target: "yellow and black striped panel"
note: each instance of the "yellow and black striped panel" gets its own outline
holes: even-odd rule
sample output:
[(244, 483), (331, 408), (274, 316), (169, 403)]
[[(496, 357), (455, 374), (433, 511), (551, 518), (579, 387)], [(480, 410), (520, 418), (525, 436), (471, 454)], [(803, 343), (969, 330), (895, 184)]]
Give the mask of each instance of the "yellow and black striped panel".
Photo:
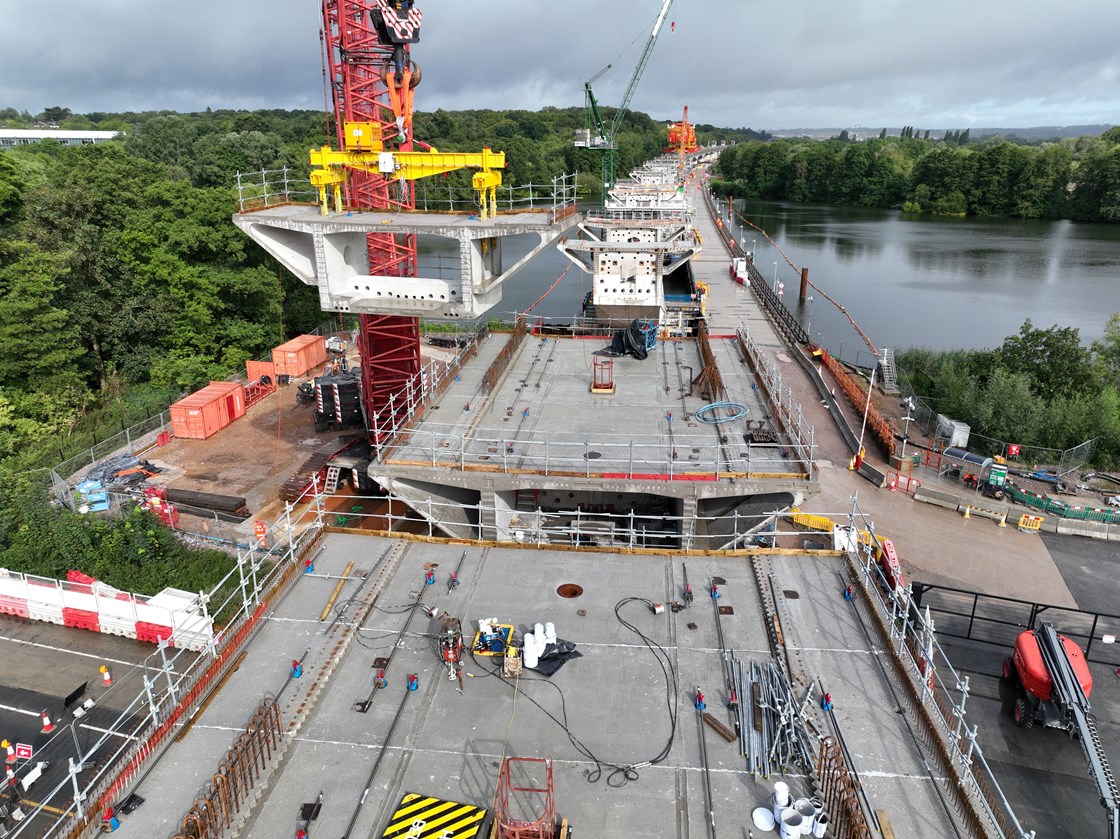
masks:
[(487, 813), (486, 809), (456, 802), (406, 792), (382, 835), (383, 839), (469, 839), (478, 835)]

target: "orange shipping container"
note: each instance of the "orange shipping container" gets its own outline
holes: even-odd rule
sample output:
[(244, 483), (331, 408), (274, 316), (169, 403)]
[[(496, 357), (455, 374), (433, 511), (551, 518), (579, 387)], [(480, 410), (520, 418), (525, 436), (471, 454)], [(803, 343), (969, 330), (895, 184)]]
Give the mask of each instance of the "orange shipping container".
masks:
[(246, 402), (243, 384), (237, 382), (211, 382), (208, 386), (174, 403), (170, 408), (173, 433), (176, 438), (206, 439), (245, 413)]
[(300, 376), (317, 366), (325, 362), (327, 356), (324, 337), (312, 335), (301, 335), (272, 350), (272, 359), (276, 375)]
[(262, 376), (268, 376), (273, 384), (276, 384), (276, 373), (274, 364), (270, 361), (246, 360), (246, 375), (249, 382), (259, 381)]

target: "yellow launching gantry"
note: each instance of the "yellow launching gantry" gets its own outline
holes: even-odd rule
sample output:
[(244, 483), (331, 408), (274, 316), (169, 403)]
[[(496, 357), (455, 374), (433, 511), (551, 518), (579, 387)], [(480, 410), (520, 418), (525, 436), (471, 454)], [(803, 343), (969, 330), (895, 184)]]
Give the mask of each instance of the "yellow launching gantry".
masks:
[(343, 212), (342, 189), (346, 182), (346, 168), (370, 172), (377, 172), (393, 180), (414, 180), (466, 168), (476, 168), (481, 170), (473, 175), (472, 186), (478, 192), (481, 215), (484, 220), (496, 215), (496, 191), (502, 182), (500, 170), (506, 166), (504, 152), (495, 152), (488, 148), (479, 153), (440, 152), (433, 148), (428, 151), (387, 151), (382, 148), (380, 126), (371, 122), (345, 124), (348, 150), (336, 151), (327, 146), (310, 151), (311, 183), (317, 188), (322, 215), (327, 216), (330, 210), (329, 191), (333, 196), (334, 212)]

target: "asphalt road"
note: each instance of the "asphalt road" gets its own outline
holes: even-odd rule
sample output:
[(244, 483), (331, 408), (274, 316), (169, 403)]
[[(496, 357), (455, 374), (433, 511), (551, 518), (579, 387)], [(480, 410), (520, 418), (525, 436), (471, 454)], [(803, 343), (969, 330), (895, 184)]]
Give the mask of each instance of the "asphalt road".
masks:
[[(50, 817), (70, 804), (69, 760), (85, 757), (81, 778), (93, 777), (129, 742), (130, 735), (148, 710), (134, 701), (142, 693), (144, 673), (156, 683), (155, 694), (159, 694), (158, 672), (163, 660), (155, 646), (127, 639), (6, 616), (0, 616), (0, 660), (3, 664), (0, 688), (0, 738), (32, 750), (31, 759), (20, 759), (13, 765), (26, 813), (39, 803), (47, 804)], [(173, 669), (185, 667), (195, 654), (168, 649), (167, 655)], [(99, 667), (108, 665), (114, 684), (106, 687)], [(25, 779), (44, 762), (42, 774), (27, 788)], [(54, 730), (44, 734), (41, 714), (46, 711)], [(92, 702), (78, 718), (73, 710)], [(67, 706), (66, 700), (73, 695), (76, 699)]]
[[(1002, 660), (1011, 651), (1000, 646), (941, 635), (939, 641), (953, 663), (971, 682), (966, 714), (969, 725), (980, 725), (979, 739), (988, 762), (1012, 808), (1027, 831), (1034, 830), (1040, 838), (1069, 836), (1088, 837), (1107, 836), (1107, 817), (1096, 788), (1089, 775), (1080, 742), (1063, 731), (1039, 728), (1019, 729), (1010, 716), (1014, 695), (1000, 680)], [(1112, 614), (1120, 611), (1120, 552), (1113, 543), (1080, 537), (1049, 535), (1042, 536), (1069, 589), (1082, 609)], [(1091, 697), (1106, 756), (1114, 767), (1120, 768), (1120, 678), (1111, 666), (1091, 665), (1095, 685)]]

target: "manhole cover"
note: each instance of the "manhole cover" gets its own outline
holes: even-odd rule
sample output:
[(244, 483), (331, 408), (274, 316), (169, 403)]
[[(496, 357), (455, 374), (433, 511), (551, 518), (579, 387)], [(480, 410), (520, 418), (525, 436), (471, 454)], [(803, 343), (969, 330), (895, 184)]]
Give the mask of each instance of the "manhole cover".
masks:
[(583, 591), (582, 587), (577, 584), (569, 584), (561, 584), (556, 590), (561, 597), (569, 599), (576, 598), (582, 595)]
[(693, 622), (690, 622), (686, 624), (689, 630), (695, 630), (698, 628), (697, 624)]
[(584, 454), (585, 459), (591, 460), (598, 459), (602, 457), (601, 453), (597, 451), (589, 451)]
[(800, 595), (796, 590), (783, 590), (784, 596), (788, 599), (799, 599)]
[(734, 611), (732, 606), (720, 605), (718, 609), (720, 615), (733, 615)]
[(711, 579), (714, 584), (719, 585), (727, 585), (726, 579), (720, 576), (713, 576)]

